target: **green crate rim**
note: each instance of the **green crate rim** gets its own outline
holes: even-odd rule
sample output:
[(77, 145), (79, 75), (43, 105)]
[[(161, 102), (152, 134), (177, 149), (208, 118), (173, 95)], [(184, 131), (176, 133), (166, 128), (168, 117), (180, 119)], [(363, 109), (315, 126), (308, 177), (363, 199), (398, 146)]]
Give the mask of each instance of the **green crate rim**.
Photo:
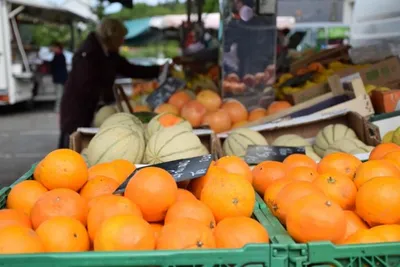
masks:
[[(400, 266), (400, 242), (368, 244), (340, 245), (335, 245), (330, 242), (311, 242), (303, 244), (297, 243), (292, 239), (278, 219), (273, 215), (269, 208), (259, 195), (258, 197), (259, 207), (261, 211), (269, 222), (269, 225), (272, 226), (273, 231), (270, 231), (270, 240), (278, 244), (287, 245), (289, 250), (288, 258), (289, 262), (289, 266), (309, 266), (307, 265), (318, 266), (328, 264), (333, 264), (336, 266), (363, 266), (364, 263), (367, 266)], [(343, 260), (349, 258), (348, 262), (359, 263), (359, 265), (352, 265), (349, 263), (342, 265), (339, 260)], [(391, 262), (389, 264), (389, 256), (397, 256), (398, 258), (395, 263)]]

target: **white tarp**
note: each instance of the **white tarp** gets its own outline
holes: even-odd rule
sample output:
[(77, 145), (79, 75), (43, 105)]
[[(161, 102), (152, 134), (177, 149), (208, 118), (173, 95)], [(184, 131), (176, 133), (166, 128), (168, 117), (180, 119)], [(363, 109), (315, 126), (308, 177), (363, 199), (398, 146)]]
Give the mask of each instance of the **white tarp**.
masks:
[[(150, 26), (154, 28), (160, 29), (173, 28), (179, 28), (187, 19), (187, 15), (181, 14), (183, 15), (171, 15), (159, 16), (151, 18), (150, 22)], [(212, 29), (216, 30), (219, 29), (220, 21), (220, 13), (203, 13), (202, 16), (202, 20), (204, 24), (206, 29)], [(296, 21), (294, 17), (277, 16), (277, 25), (278, 29), (286, 28), (290, 28), (294, 26)], [(191, 17), (191, 21), (197, 21), (197, 15), (192, 13)]]
[(30, 16), (49, 20), (53, 20), (56, 22), (64, 22), (68, 21), (72, 17), (78, 20), (96, 20), (96, 16), (91, 12), (90, 7), (85, 5), (77, 0), (70, 0), (61, 5), (56, 4), (45, 0), (5, 0), (13, 5), (24, 6), (27, 8), (23, 12), (27, 12)]

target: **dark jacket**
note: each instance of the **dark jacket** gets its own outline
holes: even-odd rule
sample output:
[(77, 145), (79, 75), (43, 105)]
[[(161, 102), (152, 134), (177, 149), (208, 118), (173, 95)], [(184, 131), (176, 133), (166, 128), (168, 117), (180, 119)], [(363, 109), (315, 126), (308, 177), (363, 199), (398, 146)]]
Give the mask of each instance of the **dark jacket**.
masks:
[(90, 127), (92, 121), (99, 101), (102, 98), (106, 103), (110, 103), (114, 101), (112, 89), (116, 75), (119, 74), (127, 77), (147, 79), (155, 78), (159, 75), (160, 67), (148, 67), (132, 65), (124, 58), (117, 53), (110, 53), (106, 55), (95, 33), (90, 33), (86, 40), (76, 52), (73, 58), (72, 69), (69, 75), (61, 102), (60, 117), (60, 122), (61, 132), (69, 134), (73, 132), (79, 127)]
[(50, 64), (51, 66), (51, 72), (53, 80), (53, 83), (58, 84), (65, 84), (66, 81), (68, 76), (66, 60), (64, 55), (65, 54), (61, 53), (59, 54), (55, 54), (53, 59)]

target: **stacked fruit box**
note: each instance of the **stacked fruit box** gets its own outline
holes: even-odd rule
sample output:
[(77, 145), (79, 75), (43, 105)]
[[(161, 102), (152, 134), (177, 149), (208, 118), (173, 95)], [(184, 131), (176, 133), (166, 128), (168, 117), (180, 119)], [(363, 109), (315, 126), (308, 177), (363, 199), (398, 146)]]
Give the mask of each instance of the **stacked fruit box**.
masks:
[[(45, 267), (56, 266), (64, 267), (77, 266), (87, 266), (91, 267), (104, 266), (179, 266), (183, 265), (188, 266), (250, 266), (254, 264), (258, 266), (287, 266), (287, 246), (279, 244), (275, 245), (265, 244), (250, 244), (242, 248), (234, 249), (172, 250), (142, 251), (112, 252), (92, 252), (70, 253), (48, 253), (12, 254), (0, 256), (0, 265), (9, 267), (26, 266), (27, 262), (34, 266), (41, 266)], [(5, 209), (8, 196), (11, 190), (19, 184), (28, 180), (33, 180), (33, 178), (37, 164), (34, 164), (31, 169), (11, 185), (0, 190), (0, 208)], [(273, 227), (266, 218), (259, 206), (265, 206), (258, 195), (253, 211), (252, 218), (256, 220), (270, 232)]]

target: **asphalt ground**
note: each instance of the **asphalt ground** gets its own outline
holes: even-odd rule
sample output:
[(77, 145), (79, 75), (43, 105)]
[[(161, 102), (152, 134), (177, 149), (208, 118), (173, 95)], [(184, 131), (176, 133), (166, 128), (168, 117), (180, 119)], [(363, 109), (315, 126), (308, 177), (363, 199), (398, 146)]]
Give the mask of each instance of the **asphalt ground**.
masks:
[(49, 152), (57, 148), (58, 137), (59, 133), (58, 126), (58, 115), (53, 111), (54, 107), (54, 102), (42, 102), (36, 103), (32, 109), (27, 109), (25, 105), (21, 104), (10, 106), (0, 106), (0, 187), (9, 185), (29, 170), (34, 163), (39, 161)]

